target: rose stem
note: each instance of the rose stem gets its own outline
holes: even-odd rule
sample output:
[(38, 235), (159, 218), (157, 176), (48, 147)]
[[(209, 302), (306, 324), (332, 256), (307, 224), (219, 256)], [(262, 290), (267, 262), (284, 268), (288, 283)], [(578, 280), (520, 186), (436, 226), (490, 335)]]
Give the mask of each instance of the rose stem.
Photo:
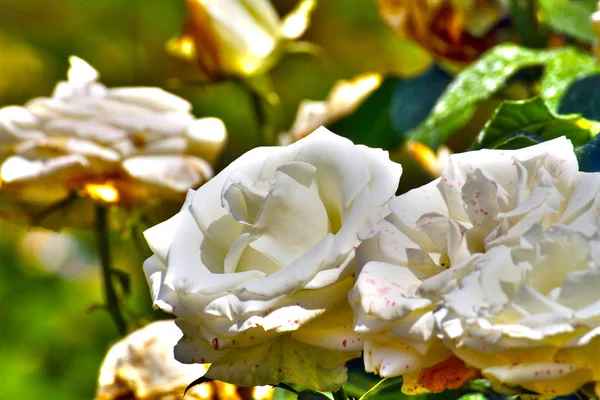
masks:
[(126, 324), (119, 308), (119, 304), (116, 291), (113, 284), (112, 273), (110, 249), (109, 238), (108, 215), (108, 208), (98, 204), (96, 207), (96, 238), (98, 255), (100, 259), (104, 284), (104, 288), (106, 300), (106, 307), (115, 323), (120, 335), (124, 336), (127, 331)]
[(369, 396), (378, 389), (378, 387), (384, 383), (389, 378), (383, 378), (376, 384), (364, 393), (359, 399), (359, 400), (363, 400)]
[(257, 88), (253, 87), (249, 82), (242, 78), (240, 79), (236, 79), (241, 88), (247, 93), (250, 98), (251, 104), (255, 118), (257, 127), (260, 133), (262, 145), (270, 146), (275, 144), (275, 140), (273, 136), (272, 129), (269, 123), (268, 114), (266, 108), (269, 104), (267, 98), (266, 99), (267, 94), (263, 93)]
[(539, 9), (538, 0), (509, 0), (509, 6), (512, 22), (515, 25), (517, 33), (523, 46), (534, 48), (543, 48), (547, 47), (548, 35), (544, 33), (538, 20), (538, 11)]

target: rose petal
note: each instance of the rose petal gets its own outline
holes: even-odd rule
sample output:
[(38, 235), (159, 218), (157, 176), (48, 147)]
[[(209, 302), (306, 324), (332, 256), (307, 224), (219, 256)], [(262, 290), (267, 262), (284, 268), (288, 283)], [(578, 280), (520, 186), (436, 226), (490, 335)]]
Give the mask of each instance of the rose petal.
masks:
[(188, 363), (196, 363), (209, 360), (212, 364), (205, 376), (243, 386), (272, 385), (282, 382), (293, 382), (303, 387), (310, 387), (321, 391), (337, 390), (347, 379), (346, 369), (343, 363), (352, 358), (358, 357), (360, 353), (334, 351), (317, 348), (292, 339), (289, 335), (282, 335), (275, 340), (255, 346), (236, 349), (216, 350), (209, 345), (196, 342), (192, 343), (185, 336), (175, 348), (175, 358), (181, 362)]

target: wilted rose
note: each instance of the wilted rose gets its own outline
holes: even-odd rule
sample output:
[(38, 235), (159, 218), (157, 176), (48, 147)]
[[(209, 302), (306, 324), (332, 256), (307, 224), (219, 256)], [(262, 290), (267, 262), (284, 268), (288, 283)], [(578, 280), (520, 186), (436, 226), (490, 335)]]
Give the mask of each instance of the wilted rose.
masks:
[[(173, 321), (156, 321), (130, 334), (112, 346), (105, 357), (100, 370), (96, 400), (115, 400), (124, 398), (139, 399), (170, 399), (181, 398), (185, 389), (189, 383), (203, 375), (209, 367), (202, 365), (190, 365), (182, 364), (175, 360), (173, 354), (173, 348), (181, 336), (181, 332)], [(202, 396), (202, 390), (195, 388), (188, 394), (193, 399), (210, 399), (212, 396)]]
[(495, 43), (488, 31), (496, 24), (505, 13), (503, 2), (499, 0), (468, 0), (464, 1), (444, 0), (379, 0), (379, 8), (381, 16), (399, 37), (414, 41), (433, 54), (443, 59), (460, 63), (472, 62), (483, 52), (491, 47)]
[(186, 389), (191, 382), (202, 377), (208, 368), (208, 365), (197, 365), (182, 364), (174, 359), (173, 348), (182, 335), (173, 320), (154, 322), (130, 334), (113, 345), (107, 353), (100, 369), (96, 400), (121, 400), (126, 398), (132, 400), (175, 400), (182, 399), (185, 391), (185, 399), (198, 400), (270, 400), (273, 396), (274, 388), (266, 386), (250, 388), (244, 388), (218, 381), (205, 382)]

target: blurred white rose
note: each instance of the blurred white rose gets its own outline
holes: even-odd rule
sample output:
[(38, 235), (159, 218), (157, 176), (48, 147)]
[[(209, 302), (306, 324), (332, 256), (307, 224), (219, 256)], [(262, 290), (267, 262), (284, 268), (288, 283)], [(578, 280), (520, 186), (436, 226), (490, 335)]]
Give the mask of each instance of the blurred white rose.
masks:
[(383, 79), (381, 75), (374, 73), (367, 73), (355, 77), (349, 80), (343, 80), (336, 82), (328, 95), (326, 100), (320, 101), (305, 100), (300, 103), (294, 123), (287, 133), (282, 133), (279, 137), (279, 141), (283, 146), (294, 142), (306, 136), (320, 126), (326, 126), (350, 114), (356, 110), (364, 100), (380, 86)]
[(209, 80), (220, 80), (230, 76), (239, 77), (247, 77), (264, 73), (276, 63), (286, 49), (286, 44), (300, 37), (308, 27), (310, 14), (315, 6), (316, 0), (301, 0), (295, 9), (281, 21), (276, 11), (268, 0), (186, 0), (188, 14), (183, 34), (167, 43), (167, 50), (174, 55), (187, 60), (195, 61)]
[(97, 267), (93, 256), (87, 252), (82, 243), (72, 234), (68, 232), (58, 232), (42, 229), (32, 229), (25, 232), (20, 239), (19, 244), (20, 251), (23, 256), (31, 261), (43, 270), (68, 278), (80, 278), (91, 274)]
[(0, 109), (0, 194), (7, 193), (20, 204), (42, 207), (58, 203), (74, 195), (81, 195), (109, 203), (132, 205), (159, 201), (166, 198), (181, 199), (189, 187), (197, 187), (213, 175), (209, 164), (215, 160), (224, 144), (227, 135), (223, 123), (215, 118), (196, 119), (190, 112), (192, 106), (186, 101), (161, 89), (152, 87), (108, 88), (97, 82), (98, 72), (78, 57), (71, 57), (68, 81), (58, 83), (51, 98), (35, 98), (22, 107), (12, 106)]
[[(477, 259), (475, 270), (463, 278), (459, 287), (444, 297), (443, 306), (434, 313), (446, 344), (457, 355), (469, 364), (481, 369), (482, 373), (501, 388), (518, 391), (522, 388), (549, 396), (566, 395), (574, 392), (587, 382), (600, 382), (600, 359), (596, 356), (600, 350), (600, 296), (597, 291), (600, 284), (600, 239), (597, 232), (591, 237), (558, 223), (544, 231), (542, 225), (536, 225), (523, 236), (519, 245), (494, 247)], [(596, 192), (586, 200), (597, 203), (600, 198)], [(595, 187), (600, 183), (600, 174), (594, 174)]]
[(402, 167), (390, 161), (386, 152), (357, 145), (322, 128), (288, 147), (257, 148), (242, 156), (196, 192), (191, 190), (180, 213), (145, 233), (154, 254), (144, 265), (155, 306), (178, 316), (177, 322), (185, 334), (175, 350), (177, 360), (188, 363), (213, 363), (206, 376), (245, 386), (291, 382), (306, 388), (325, 390), (337, 389), (346, 379), (345, 361), (359, 356), (362, 346), (360, 337), (352, 333), (352, 312), (348, 304), (347, 295), (354, 282), (354, 251), (359, 242), (356, 233), (381, 215), (383, 207), (396, 192)]
[[(600, 179), (598, 174), (580, 173), (572, 145), (566, 138), (561, 138), (519, 150), (484, 150), (452, 155), (440, 178), (400, 196), (390, 202), (391, 215), (385, 220), (360, 234), (364, 241), (357, 251), (358, 269), (356, 285), (350, 296), (355, 309), (355, 331), (364, 335), (366, 368), (383, 376), (404, 375), (408, 382), (423, 369), (439, 363), (451, 354), (437, 337), (432, 311), (442, 295), (454, 289), (463, 277), (473, 270), (479, 259), (496, 247), (518, 245), (522, 235), (534, 228), (547, 229), (556, 224), (562, 224), (586, 235), (595, 232), (599, 219), (600, 204), (598, 194)], [(407, 386), (405, 390), (409, 392), (414, 389)]]

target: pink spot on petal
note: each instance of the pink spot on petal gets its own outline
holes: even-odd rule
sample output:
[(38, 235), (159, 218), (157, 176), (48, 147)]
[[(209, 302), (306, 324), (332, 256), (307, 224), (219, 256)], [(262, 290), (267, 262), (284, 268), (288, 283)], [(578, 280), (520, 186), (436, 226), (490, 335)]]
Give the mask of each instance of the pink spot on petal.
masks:
[(347, 340), (343, 340), (342, 344), (344, 348), (345, 347), (347, 346)]
[(377, 292), (379, 295), (383, 295), (387, 294), (390, 290), (390, 288), (388, 287), (382, 287), (384, 288), (379, 288), (377, 291)]
[(219, 350), (219, 341), (217, 337), (215, 337), (212, 341), (211, 343), (214, 350)]

